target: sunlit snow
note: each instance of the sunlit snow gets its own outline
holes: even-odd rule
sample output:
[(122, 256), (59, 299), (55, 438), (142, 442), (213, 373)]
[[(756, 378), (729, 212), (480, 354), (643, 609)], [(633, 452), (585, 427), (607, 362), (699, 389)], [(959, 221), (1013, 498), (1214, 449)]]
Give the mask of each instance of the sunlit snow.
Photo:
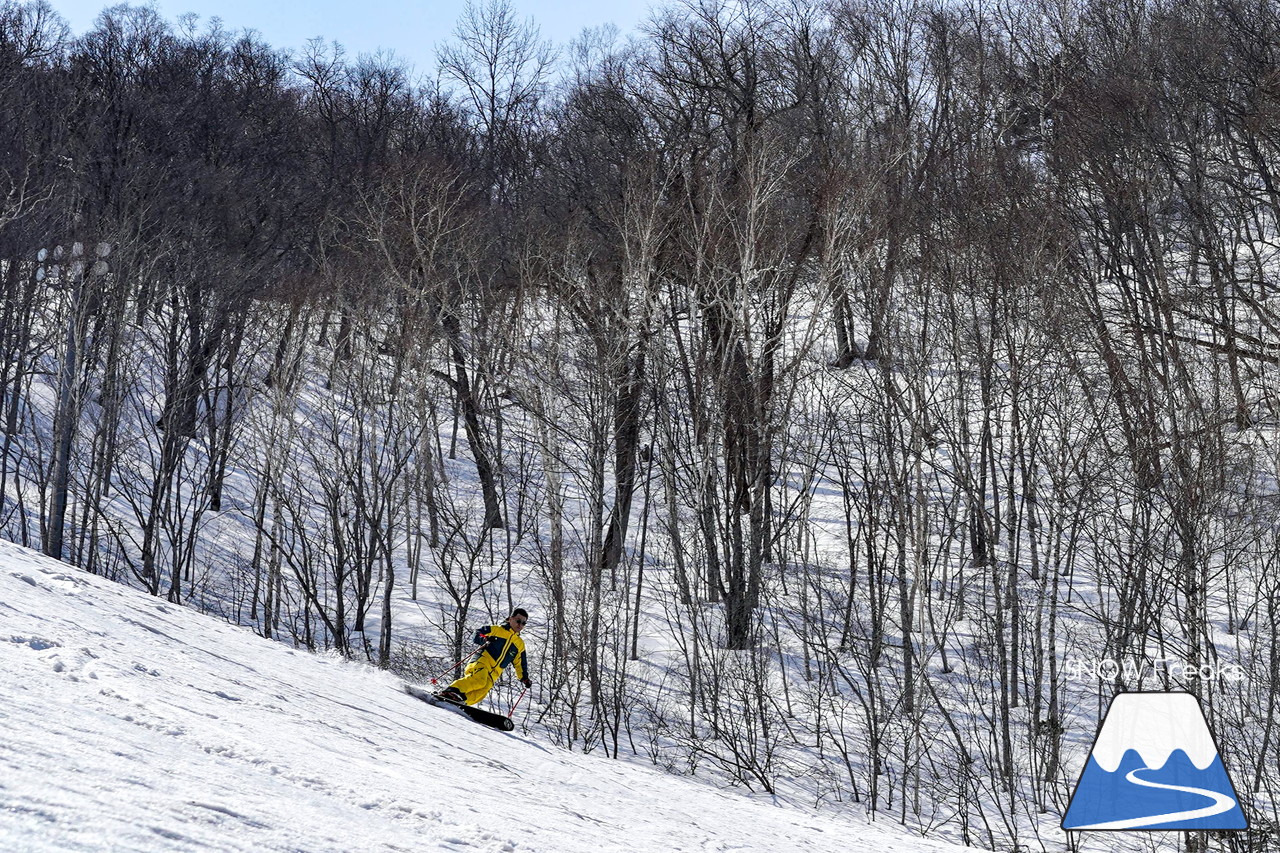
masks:
[(524, 735), (499, 733), (404, 695), (394, 675), (332, 656), (314, 656), (0, 541), (0, 776), (0, 851), (381, 851), (390, 850), (547, 851), (774, 851), (899, 853), (966, 849), (910, 836), (828, 808), (822, 812), (753, 798), (632, 763), (571, 752)]

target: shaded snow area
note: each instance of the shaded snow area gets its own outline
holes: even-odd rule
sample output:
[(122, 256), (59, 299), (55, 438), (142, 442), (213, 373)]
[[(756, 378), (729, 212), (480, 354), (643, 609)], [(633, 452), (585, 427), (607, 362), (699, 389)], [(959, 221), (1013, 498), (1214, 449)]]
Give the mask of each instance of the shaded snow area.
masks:
[(905, 853), (964, 849), (896, 833), (837, 813), (776, 804), (602, 756), (573, 753), (514, 734), (500, 733), (405, 695), (393, 675), (334, 657), (308, 654), (0, 541), (0, 851), (423, 851), (773, 851)]

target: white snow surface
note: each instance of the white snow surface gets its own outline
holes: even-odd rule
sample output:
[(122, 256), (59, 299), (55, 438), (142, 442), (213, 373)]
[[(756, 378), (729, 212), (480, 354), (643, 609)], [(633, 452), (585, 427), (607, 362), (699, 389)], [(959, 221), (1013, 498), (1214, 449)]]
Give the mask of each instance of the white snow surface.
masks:
[(58, 851), (411, 851), (436, 850), (568, 853), (610, 851), (786, 851), (864, 853), (959, 851), (961, 847), (911, 836), (831, 809), (820, 812), (715, 788), (699, 780), (666, 775), (646, 765), (564, 750), (526, 735), (500, 733), (405, 695), (394, 675), (330, 655), (309, 654), (0, 541), (0, 852)]
[(1175, 749), (1182, 749), (1197, 768), (1203, 770), (1213, 763), (1218, 751), (1196, 698), (1191, 693), (1121, 693), (1113, 699), (1092, 752), (1093, 757), (1104, 770), (1114, 773), (1120, 765), (1126, 750), (1136, 750), (1148, 768), (1157, 769), (1163, 767)]

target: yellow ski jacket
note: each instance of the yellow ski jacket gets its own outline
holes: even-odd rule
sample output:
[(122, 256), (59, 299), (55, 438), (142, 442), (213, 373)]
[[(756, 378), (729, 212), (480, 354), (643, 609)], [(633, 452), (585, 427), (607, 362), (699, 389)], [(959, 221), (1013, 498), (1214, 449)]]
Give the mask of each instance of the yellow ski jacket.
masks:
[(526, 677), (527, 665), (524, 642), (519, 635), (505, 625), (505, 624), (483, 626), (476, 631), (473, 642), (478, 645), (485, 645), (485, 653), (494, 661), (499, 672), (514, 663), (517, 676), (522, 679)]

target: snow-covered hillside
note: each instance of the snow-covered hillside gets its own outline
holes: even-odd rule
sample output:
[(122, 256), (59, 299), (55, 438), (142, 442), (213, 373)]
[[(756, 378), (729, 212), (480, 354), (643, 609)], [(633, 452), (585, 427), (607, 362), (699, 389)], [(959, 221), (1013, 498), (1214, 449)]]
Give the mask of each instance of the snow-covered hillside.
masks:
[(607, 851), (939, 851), (964, 849), (915, 838), (833, 813), (775, 804), (600, 756), (583, 755), (491, 730), (406, 696), (392, 675), (331, 656), (313, 656), (0, 541), (0, 769), (0, 851), (316, 851), (451, 850), (565, 853)]

